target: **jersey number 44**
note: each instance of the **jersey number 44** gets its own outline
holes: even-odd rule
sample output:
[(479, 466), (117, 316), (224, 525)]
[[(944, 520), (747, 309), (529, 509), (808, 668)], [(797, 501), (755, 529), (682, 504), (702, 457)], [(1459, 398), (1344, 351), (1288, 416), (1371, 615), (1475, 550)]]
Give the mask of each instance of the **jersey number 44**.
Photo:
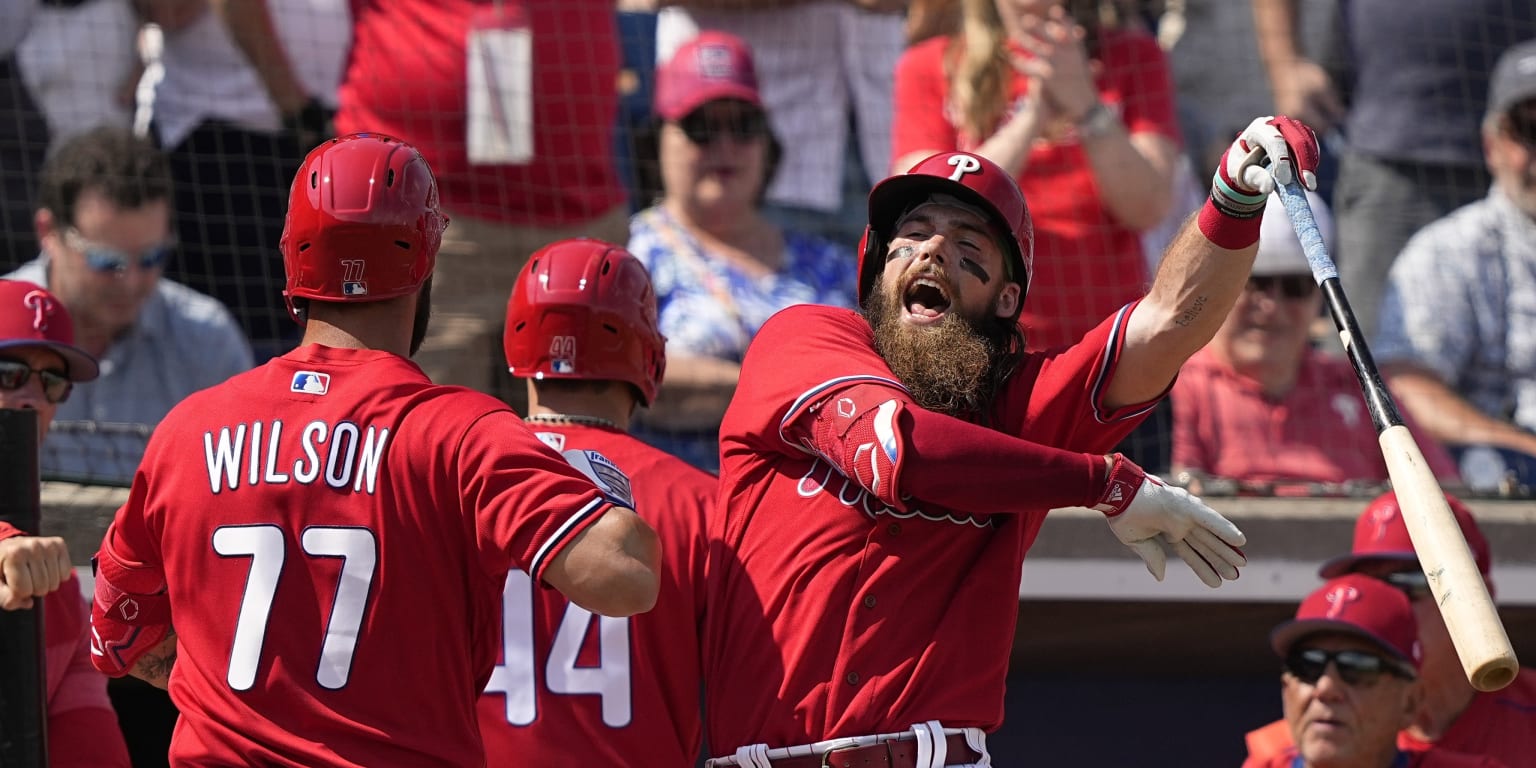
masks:
[[(629, 725), (632, 716), (630, 619), (595, 615), (569, 602), (551, 642), (549, 656), (544, 665), (543, 685), (551, 694), (600, 696), (602, 721), (615, 729)], [(503, 663), (495, 667), (484, 692), (504, 695), (506, 718), (510, 726), (532, 725), (538, 717), (539, 678), (534, 639), (535, 633), (534, 587), (527, 572), (513, 571), (508, 574), (503, 595)], [(578, 658), (595, 620), (598, 627), (598, 665), (578, 666)], [(553, 592), (542, 598), (560, 600)]]

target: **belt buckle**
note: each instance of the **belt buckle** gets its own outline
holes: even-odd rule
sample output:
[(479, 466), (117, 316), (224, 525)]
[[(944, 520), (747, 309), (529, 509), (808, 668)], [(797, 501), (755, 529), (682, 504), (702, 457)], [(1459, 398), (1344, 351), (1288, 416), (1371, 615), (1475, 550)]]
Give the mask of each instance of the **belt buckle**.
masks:
[(889, 741), (884, 741), (871, 745), (850, 745), (829, 750), (821, 755), (820, 768), (838, 768), (830, 762), (836, 754), (875, 747), (883, 748), (885, 755), (885, 766), (893, 766), (894, 758)]

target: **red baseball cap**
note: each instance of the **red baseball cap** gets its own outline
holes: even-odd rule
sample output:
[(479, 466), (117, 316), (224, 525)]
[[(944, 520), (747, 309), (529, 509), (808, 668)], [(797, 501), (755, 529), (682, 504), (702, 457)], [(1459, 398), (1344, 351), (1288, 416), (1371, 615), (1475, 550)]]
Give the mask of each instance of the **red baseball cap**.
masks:
[(1354, 635), (1365, 639), (1418, 668), (1422, 657), (1418, 636), (1418, 628), (1410, 602), (1401, 591), (1381, 581), (1362, 574), (1350, 574), (1327, 582), (1304, 599), (1299, 606), (1294, 619), (1278, 625), (1270, 634), (1271, 645), (1277, 655), (1285, 657), (1296, 642), (1316, 633), (1328, 632)]
[[(1357, 520), (1351, 554), (1334, 558), (1324, 563), (1318, 571), (1322, 578), (1331, 578), (1355, 571), (1363, 563), (1377, 561), (1393, 561), (1414, 562), (1418, 560), (1394, 491), (1390, 491), (1379, 496), (1370, 503)], [(1469, 509), (1459, 499), (1447, 494), (1448, 505), (1455, 516), (1480, 572), (1486, 577), (1491, 573), (1491, 554), (1487, 540), (1480, 531)]]
[(763, 105), (758, 90), (758, 82), (750, 48), (741, 38), (720, 31), (705, 31), (677, 49), (670, 59), (657, 70), (655, 83), (654, 110), (664, 120), (677, 121), (708, 102), (723, 99), (733, 99), (746, 102), (760, 109)]
[(72, 319), (63, 303), (46, 289), (30, 282), (0, 279), (0, 350), (33, 347), (49, 348), (65, 359), (67, 377), (76, 383), (94, 380), (99, 374), (99, 366), (95, 358), (74, 345), (74, 332)]

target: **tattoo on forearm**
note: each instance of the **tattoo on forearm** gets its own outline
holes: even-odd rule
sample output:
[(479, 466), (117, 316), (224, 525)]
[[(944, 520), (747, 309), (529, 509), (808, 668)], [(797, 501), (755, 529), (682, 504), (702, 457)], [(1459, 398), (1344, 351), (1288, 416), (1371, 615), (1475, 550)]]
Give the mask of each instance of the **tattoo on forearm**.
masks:
[(177, 659), (179, 643), (173, 630), (159, 645), (143, 654), (135, 663), (131, 675), (162, 689), (167, 688), (169, 677)]
[(1203, 295), (1195, 297), (1191, 306), (1184, 310), (1175, 321), (1179, 326), (1187, 326), (1196, 320), (1206, 307), (1207, 301), (1207, 297)]

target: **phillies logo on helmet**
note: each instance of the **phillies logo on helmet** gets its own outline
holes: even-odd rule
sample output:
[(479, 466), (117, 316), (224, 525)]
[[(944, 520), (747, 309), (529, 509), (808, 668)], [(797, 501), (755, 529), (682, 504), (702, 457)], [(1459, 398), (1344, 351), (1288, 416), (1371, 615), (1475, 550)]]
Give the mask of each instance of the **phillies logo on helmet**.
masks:
[(34, 311), (34, 318), (32, 324), (34, 329), (40, 332), (46, 332), (49, 326), (49, 318), (58, 310), (58, 305), (51, 295), (35, 290), (27, 293), (23, 298), (24, 306)]
[(1334, 619), (1341, 616), (1347, 604), (1360, 600), (1360, 594), (1355, 587), (1341, 585), (1330, 590), (1325, 596), (1326, 601), (1331, 605), (1325, 615), (1326, 619)]
[(969, 173), (975, 173), (982, 170), (982, 166), (979, 160), (969, 155), (957, 154), (946, 159), (948, 164), (955, 167), (955, 171), (948, 177), (951, 181), (960, 181), (963, 176)]

